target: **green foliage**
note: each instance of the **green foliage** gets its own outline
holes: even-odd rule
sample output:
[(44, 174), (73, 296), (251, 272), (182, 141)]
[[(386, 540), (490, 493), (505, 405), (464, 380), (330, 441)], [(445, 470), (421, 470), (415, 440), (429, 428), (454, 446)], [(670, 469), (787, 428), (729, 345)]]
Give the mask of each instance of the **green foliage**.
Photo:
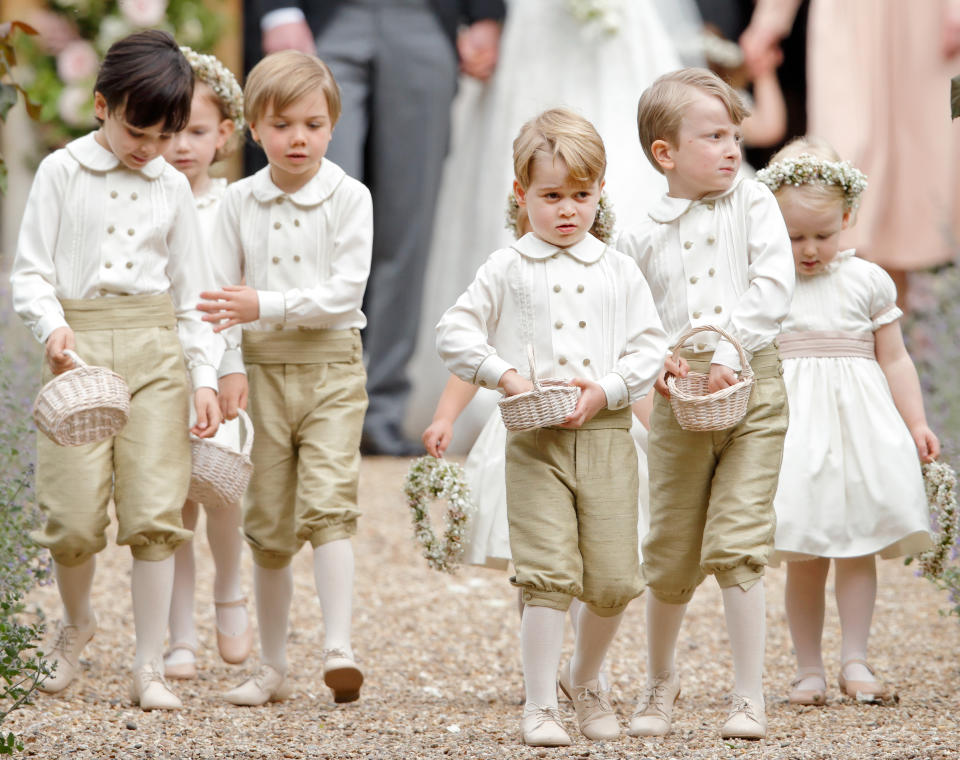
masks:
[(953, 119), (957, 118), (960, 114), (960, 75), (951, 78), (951, 115)]
[[(39, 106), (30, 99), (22, 86), (12, 79), (12, 74), (17, 62), (16, 50), (13, 45), (14, 34), (18, 31), (28, 35), (36, 35), (37, 31), (28, 25), (18, 21), (13, 21), (0, 24), (0, 123), (4, 122), (10, 109), (18, 102), (18, 93), (23, 93), (27, 110), (32, 118), (38, 118), (40, 111)], [(7, 169), (2, 154), (0, 154), (0, 194), (5, 194), (7, 187)]]

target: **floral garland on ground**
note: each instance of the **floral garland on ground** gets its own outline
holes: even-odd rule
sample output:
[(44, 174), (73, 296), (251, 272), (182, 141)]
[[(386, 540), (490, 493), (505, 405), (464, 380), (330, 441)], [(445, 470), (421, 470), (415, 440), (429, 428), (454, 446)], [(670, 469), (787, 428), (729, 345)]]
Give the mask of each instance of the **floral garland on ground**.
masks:
[(942, 462), (931, 462), (923, 466), (924, 482), (926, 494), (931, 513), (931, 521), (936, 529), (935, 546), (917, 557), (921, 572), (926, 577), (935, 582), (943, 578), (955, 547), (960, 529), (960, 513), (957, 502), (957, 474), (950, 465)]
[(764, 183), (775, 193), (785, 184), (796, 186), (807, 184), (838, 185), (843, 190), (847, 209), (854, 210), (859, 204), (860, 196), (867, 186), (867, 178), (863, 173), (847, 161), (834, 162), (818, 158), (808, 153), (803, 153), (794, 158), (787, 158), (771, 164), (757, 172), (756, 179)]
[[(459, 464), (429, 456), (422, 456), (411, 463), (404, 482), (404, 490), (412, 515), (416, 539), (422, 547), (424, 556), (431, 568), (444, 572), (455, 573), (463, 554), (463, 537), (468, 520), (475, 510), (470, 498), (463, 469)], [(430, 524), (428, 508), (431, 502), (439, 499), (446, 500), (446, 527), (442, 544), (437, 538)]]
[[(616, 216), (613, 210), (612, 205), (605, 193), (601, 193), (594, 222), (590, 229), (590, 233), (608, 245), (612, 243), (616, 221)], [(522, 236), (519, 224), (519, 204), (515, 195), (512, 191), (508, 196), (505, 217), (505, 227), (509, 230), (518, 238)]]

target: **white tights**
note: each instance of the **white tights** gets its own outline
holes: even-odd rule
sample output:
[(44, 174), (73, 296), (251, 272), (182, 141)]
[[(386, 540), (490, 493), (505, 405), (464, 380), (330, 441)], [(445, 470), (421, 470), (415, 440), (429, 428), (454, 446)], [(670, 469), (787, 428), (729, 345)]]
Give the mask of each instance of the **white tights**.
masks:
[[(785, 603), (789, 627), (797, 655), (799, 673), (819, 672), (819, 676), (804, 676), (798, 688), (822, 688), (825, 684), (821, 644), (825, 605), (825, 586), (830, 564), (830, 558), (817, 558), (812, 560), (788, 562)], [(866, 659), (868, 638), (876, 597), (877, 586), (875, 554), (858, 557), (834, 559), (836, 597), (841, 627), (841, 664), (853, 659)], [(845, 676), (852, 680), (871, 681), (875, 679), (864, 666), (856, 663), (843, 666)]]

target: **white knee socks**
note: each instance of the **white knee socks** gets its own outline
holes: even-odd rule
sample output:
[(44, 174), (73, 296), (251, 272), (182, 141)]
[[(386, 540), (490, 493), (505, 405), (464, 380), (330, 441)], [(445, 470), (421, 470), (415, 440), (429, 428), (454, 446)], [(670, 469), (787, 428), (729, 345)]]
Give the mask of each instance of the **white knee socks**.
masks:
[(548, 607), (525, 605), (521, 623), (521, 649), (526, 700), (528, 706), (536, 706), (557, 708), (556, 683), (563, 638), (565, 613)]
[(586, 604), (581, 604), (577, 616), (575, 647), (571, 665), (571, 679), (574, 685), (582, 685), (600, 677), (600, 672), (607, 652), (622, 619), (622, 613), (608, 617), (602, 617), (592, 612)]
[[(234, 602), (243, 598), (244, 594), (240, 582), (240, 571), (243, 541), (240, 531), (241, 517), (240, 504), (215, 508), (205, 509), (206, 519), (206, 532), (215, 567), (214, 586), (214, 601), (219, 602)], [(216, 624), (220, 631), (229, 635), (240, 635), (246, 630), (248, 623), (246, 608), (243, 606), (221, 607), (216, 609)]]
[(787, 563), (785, 602), (787, 620), (797, 657), (798, 672), (804, 675), (797, 687), (801, 689), (816, 689), (825, 688), (825, 677), (808, 675), (813, 671), (823, 674), (822, 650), (821, 645), (825, 606), (824, 591), (830, 560), (824, 557), (805, 561), (794, 561)]
[(279, 672), (285, 674), (287, 669), (286, 650), (286, 642), (289, 613), (293, 590), (293, 577), (291, 565), (277, 569), (261, 567), (254, 564), (254, 581), (262, 663), (269, 665)]
[(61, 598), (63, 609), (63, 625), (71, 625), (83, 628), (87, 627), (91, 623), (93, 616), (90, 600), (92, 584), (94, 577), (96, 564), (93, 556), (78, 566), (66, 566), (54, 561), (54, 569), (58, 590)]
[(322, 611), (325, 635), (324, 642), (324, 649), (340, 649), (352, 656), (351, 641), (352, 599), (354, 572), (354, 557), (350, 539), (339, 539), (314, 548), (314, 573), (316, 589)]
[(739, 585), (722, 589), (722, 593), (727, 629), (731, 645), (735, 678), (735, 693), (751, 700), (760, 706), (764, 706), (762, 679), (765, 650), (765, 596), (762, 577), (745, 592)]
[(687, 604), (672, 604), (660, 601), (652, 593), (648, 592), (646, 610), (648, 645), (647, 685), (652, 685), (656, 678), (675, 671), (675, 649), (680, 629), (686, 609)]
[(171, 556), (163, 560), (151, 561), (133, 559), (131, 588), (136, 639), (136, 650), (134, 668), (138, 669), (150, 663), (159, 669), (162, 658), (163, 647), (172, 594), (174, 574), (174, 558)]
[[(877, 591), (875, 555), (835, 560), (835, 588), (842, 635), (841, 664), (853, 659), (866, 659), (869, 634)], [(872, 681), (874, 677), (866, 667), (860, 664), (851, 664), (844, 667), (844, 674), (847, 679), (853, 680)]]

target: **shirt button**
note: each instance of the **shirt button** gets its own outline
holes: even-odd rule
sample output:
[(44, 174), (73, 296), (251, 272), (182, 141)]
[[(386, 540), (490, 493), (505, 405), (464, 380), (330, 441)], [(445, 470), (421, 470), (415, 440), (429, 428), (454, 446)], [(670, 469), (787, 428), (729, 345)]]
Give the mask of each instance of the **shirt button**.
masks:
[(293, 258), (294, 262), (299, 262), (301, 259), (302, 258), (298, 255), (294, 255)]
[(274, 256), (273, 258), (272, 256), (272, 261), (274, 264), (278, 264), (280, 262), (280, 258), (278, 256)]
[(107, 228), (108, 235), (109, 234), (113, 234), (115, 231), (115, 226), (111, 225)]
[(694, 319), (699, 319), (701, 316), (701, 312), (699, 311), (694, 311), (692, 315)]
[(276, 204), (280, 205), (281, 204), (282, 204), (284, 200), (283, 197), (278, 197), (276, 200)]
[(556, 320), (555, 325), (554, 325), (556, 329), (561, 329), (563, 326), (563, 322), (559, 320), (557, 322)]
[(299, 227), (300, 226), (300, 222), (299, 219), (294, 219), (293, 223), (295, 227)]
[(690, 284), (694, 284), (698, 281), (698, 277), (696, 276), (691, 276), (689, 279)]
[(134, 228), (129, 228), (127, 231), (128, 236), (132, 236), (136, 233), (135, 232)]
[(107, 290), (103, 288), (100, 288), (98, 292), (100, 296), (103, 296), (107, 295)]
[(487, 381), (485, 380), (481, 380), (478, 384), (482, 386), (485, 387), (487, 386)]
[(693, 242), (691, 241), (686, 241), (683, 243), (683, 247), (688, 250), (693, 247)]
[(555, 253), (550, 257), (553, 259), (557, 259), (559, 255), (559, 253)]
[(778, 369), (778, 373), (781, 377), (784, 373), (784, 369), (781, 365)]
[(555, 284), (553, 288), (553, 292), (557, 293), (561, 292), (562, 288), (559, 284)]
[(118, 197), (118, 192), (114, 190), (110, 192), (110, 197), (114, 199)]
[(126, 261), (125, 267), (128, 269), (132, 269), (133, 267), (133, 263), (132, 261), (128, 261), (127, 263)]
[(104, 267), (108, 269), (112, 267), (112, 263), (113, 262), (107, 261), (104, 263)]
[(558, 364), (562, 366), (566, 364), (568, 360), (564, 357), (562, 356), (558, 358)]
[(136, 192), (132, 192), (130, 196), (131, 200), (135, 200), (134, 201), (138, 199), (138, 195)]
[(280, 229), (282, 225), (281, 224), (278, 220), (277, 222), (274, 222), (274, 226), (273, 224), (274, 229)]
[(702, 351), (706, 348), (706, 344), (702, 343), (695, 344), (698, 351)]
[(579, 327), (581, 328), (585, 328), (586, 326), (586, 322), (584, 321), (580, 321), (579, 323)]
[(715, 205), (714, 202), (709, 202), (705, 204), (705, 205), (708, 210), (713, 210)]
[(277, 324), (273, 327), (275, 331), (279, 331), (283, 329), (283, 325), (281, 324)]
[(712, 235), (711, 235), (707, 237), (706, 242), (711, 245), (715, 244), (716, 240), (716, 238)]
[(714, 307), (714, 312), (718, 314), (720, 314), (723, 310), (721, 305), (718, 305)]
[(715, 269), (711, 267), (708, 271), (708, 275), (712, 277), (715, 275), (716, 271)]
[(590, 364), (590, 360), (589, 358), (585, 358), (584, 360), (583, 358), (583, 365), (585, 366), (589, 366)]
[(579, 293), (583, 293), (585, 289), (584, 285), (578, 283), (577, 288), (577, 292)]

